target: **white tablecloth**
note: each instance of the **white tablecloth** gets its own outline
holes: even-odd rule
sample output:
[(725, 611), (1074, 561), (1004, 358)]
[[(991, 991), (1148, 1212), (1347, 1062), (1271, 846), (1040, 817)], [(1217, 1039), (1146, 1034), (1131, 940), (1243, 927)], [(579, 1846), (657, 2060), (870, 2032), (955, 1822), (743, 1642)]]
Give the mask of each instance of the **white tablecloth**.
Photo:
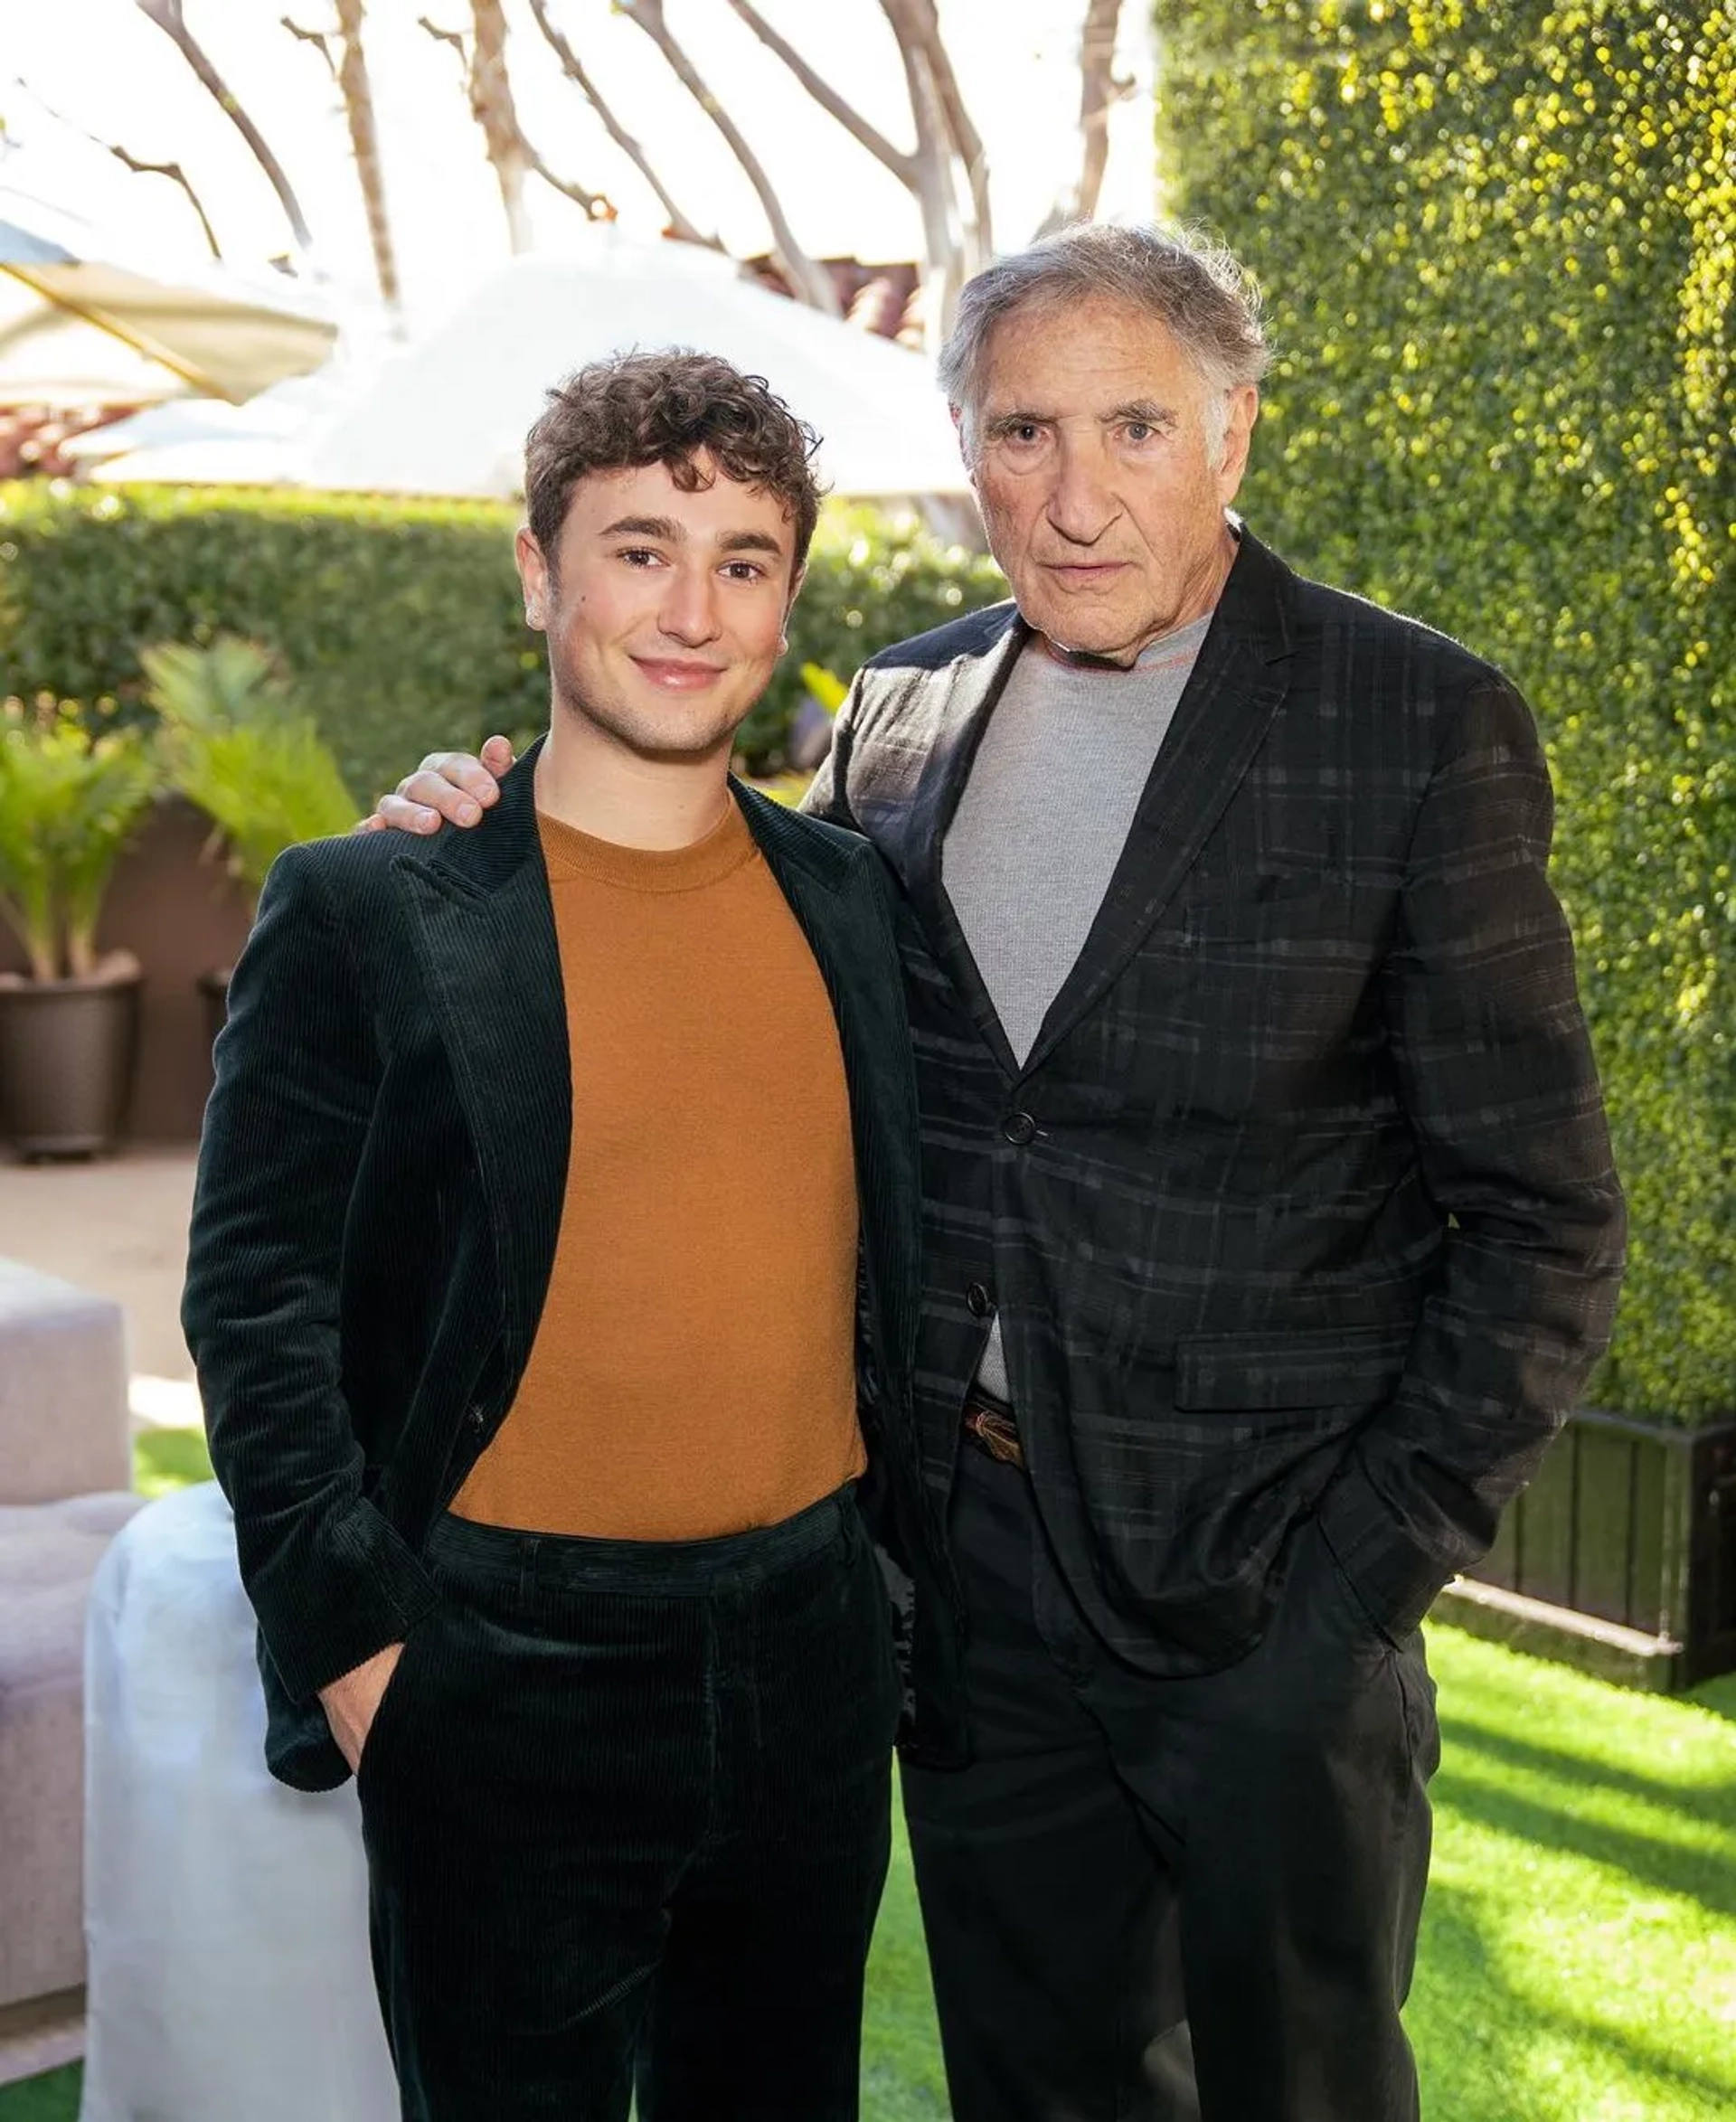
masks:
[(318, 1797), (291, 1791), (268, 1776), (261, 1753), (264, 1714), (253, 1651), (253, 1618), (238, 1580), (231, 1512), (214, 1483), (152, 1503), (120, 1533), (99, 1566), (90, 1599), (87, 1657), (86, 1925), (89, 1950), (89, 2042), (80, 2122), (394, 2122), (400, 2108), (374, 1997), (367, 1944), (365, 1876), (354, 1784)]

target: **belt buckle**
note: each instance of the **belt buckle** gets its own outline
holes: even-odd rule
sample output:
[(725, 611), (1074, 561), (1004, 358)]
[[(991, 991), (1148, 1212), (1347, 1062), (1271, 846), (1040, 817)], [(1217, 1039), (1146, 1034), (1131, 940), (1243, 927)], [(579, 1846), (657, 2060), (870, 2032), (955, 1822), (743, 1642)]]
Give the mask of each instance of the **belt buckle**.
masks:
[(988, 1455), (998, 1463), (1023, 1467), (1024, 1461), (1022, 1442), (1010, 1413), (992, 1409), (977, 1401), (967, 1402), (962, 1425)]

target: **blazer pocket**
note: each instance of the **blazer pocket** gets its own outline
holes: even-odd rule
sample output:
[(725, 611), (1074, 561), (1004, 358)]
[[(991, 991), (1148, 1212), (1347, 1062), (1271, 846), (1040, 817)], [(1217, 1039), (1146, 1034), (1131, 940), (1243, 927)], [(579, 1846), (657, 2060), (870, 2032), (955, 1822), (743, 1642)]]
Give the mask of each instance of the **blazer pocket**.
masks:
[(1314, 868), (1272, 871), (1240, 878), (1219, 877), (1195, 883), (1181, 899), (1184, 939), (1194, 948), (1273, 938), (1318, 934), (1335, 943), (1344, 931), (1350, 903), (1350, 885), (1344, 872)]
[(1176, 1342), (1175, 1405), (1181, 1410), (1268, 1411), (1375, 1404), (1391, 1394), (1403, 1372), (1415, 1327), (1408, 1322), (1389, 1326), (1183, 1336)]

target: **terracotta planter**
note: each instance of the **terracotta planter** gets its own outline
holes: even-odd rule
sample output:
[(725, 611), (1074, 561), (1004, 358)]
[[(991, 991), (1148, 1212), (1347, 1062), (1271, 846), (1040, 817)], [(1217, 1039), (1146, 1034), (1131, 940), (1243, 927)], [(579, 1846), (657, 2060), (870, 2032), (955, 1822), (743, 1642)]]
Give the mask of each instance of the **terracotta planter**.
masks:
[(125, 1127), (134, 1082), (142, 974), (136, 968), (122, 974), (93, 978), (0, 985), (0, 1126), (21, 1158), (92, 1156), (113, 1149)]

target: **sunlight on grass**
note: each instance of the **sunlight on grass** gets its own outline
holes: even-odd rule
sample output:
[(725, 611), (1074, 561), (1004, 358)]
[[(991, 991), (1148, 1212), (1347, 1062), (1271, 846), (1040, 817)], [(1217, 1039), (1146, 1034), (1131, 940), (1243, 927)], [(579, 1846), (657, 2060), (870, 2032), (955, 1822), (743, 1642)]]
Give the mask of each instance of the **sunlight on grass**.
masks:
[[(1438, 1783), (1435, 1866), (1409, 2024), (1420, 2056), (1428, 2122), (1720, 2122), (1736, 2111), (1736, 1676), (1675, 1700), (1635, 1694), (1440, 1627), (1429, 1646), (1440, 1690), (1445, 1758)], [(872, 1960), (863, 2061), (863, 2122), (946, 2122), (947, 2106), (913, 1883), (901, 1823)], [(201, 1436), (165, 1429), (137, 1439), (138, 1486), (151, 1495), (209, 1476)], [(0, 2122), (75, 2122), (77, 2070), (0, 2091)]]
[(154, 1498), (177, 1488), (212, 1478), (212, 1470), (203, 1430), (179, 1427), (147, 1429), (136, 1434), (134, 1448), (134, 1487), (141, 1494)]
[(1683, 1701), (1638, 1696), (1444, 1628), (1431, 1631), (1429, 1653), (1441, 1685), (1444, 1761), (1436, 1785), (1437, 1852), (1410, 2024), (1422, 2066), (1426, 2113), (1455, 2122), (1709, 2122), (1736, 2111), (1736, 1699), (1730, 1682)]

